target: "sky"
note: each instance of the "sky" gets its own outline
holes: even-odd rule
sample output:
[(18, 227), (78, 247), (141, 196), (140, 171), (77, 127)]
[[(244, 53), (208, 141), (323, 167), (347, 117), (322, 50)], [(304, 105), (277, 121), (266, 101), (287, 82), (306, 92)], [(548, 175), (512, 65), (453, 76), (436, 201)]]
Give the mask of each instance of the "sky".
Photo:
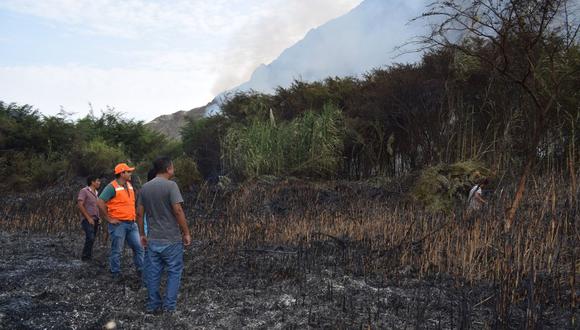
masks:
[(0, 101), (32, 105), (45, 115), (55, 115), (62, 109), (77, 118), (86, 115), (91, 108), (96, 112), (112, 107), (131, 118), (148, 121), (158, 116), (205, 105), (221, 92), (247, 81), (255, 68), (272, 61), (284, 50), (303, 38), (309, 30), (346, 13), (358, 5), (363, 0), (0, 0)]

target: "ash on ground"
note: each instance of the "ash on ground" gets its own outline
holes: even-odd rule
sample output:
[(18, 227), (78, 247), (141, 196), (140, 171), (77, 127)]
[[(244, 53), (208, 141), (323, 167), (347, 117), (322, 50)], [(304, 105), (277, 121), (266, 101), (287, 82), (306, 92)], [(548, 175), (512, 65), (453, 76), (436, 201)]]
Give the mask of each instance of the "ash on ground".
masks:
[(196, 242), (185, 252), (185, 265), (177, 312), (173, 314), (149, 315), (144, 313), (146, 293), (130, 264), (130, 250), (126, 249), (123, 259), (123, 278), (117, 282), (112, 280), (108, 271), (108, 247), (102, 242), (96, 244), (94, 259), (89, 262), (79, 261), (82, 237), (29, 235), (0, 233), (0, 328), (57, 329), (133, 329), (188, 329), (261, 328), (265, 329), (342, 328), (387, 328), (391, 329), (412, 328), (430, 329), (467, 328), (494, 328), (493, 305), (488, 288), (461, 286), (446, 277), (417, 279), (412, 269), (407, 269), (390, 278), (377, 278), (338, 268), (331, 254), (324, 251), (324, 241), (317, 253), (306, 251), (296, 251), (279, 247), (239, 251), (226, 256), (206, 242)]

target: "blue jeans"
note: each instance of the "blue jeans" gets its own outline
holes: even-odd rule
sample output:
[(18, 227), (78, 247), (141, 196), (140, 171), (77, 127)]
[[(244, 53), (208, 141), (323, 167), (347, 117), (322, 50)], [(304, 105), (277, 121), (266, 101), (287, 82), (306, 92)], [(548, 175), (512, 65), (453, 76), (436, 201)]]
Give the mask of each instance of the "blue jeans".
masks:
[[(183, 266), (183, 242), (173, 243), (162, 243), (153, 241), (149, 241), (145, 253), (145, 264), (144, 279), (147, 284), (148, 295), (147, 306), (147, 310), (153, 311), (163, 307), (164, 310), (175, 311)], [(159, 292), (161, 277), (164, 270), (167, 270), (167, 282), (164, 299), (162, 304), (160, 292)]]
[(109, 224), (108, 227), (111, 240), (110, 269), (111, 273), (120, 273), (121, 269), (121, 264), (120, 259), (123, 251), (125, 240), (133, 251), (133, 259), (136, 270), (141, 271), (143, 267), (143, 263), (144, 251), (140, 243), (139, 231), (136, 223), (132, 221), (122, 221), (118, 224)]

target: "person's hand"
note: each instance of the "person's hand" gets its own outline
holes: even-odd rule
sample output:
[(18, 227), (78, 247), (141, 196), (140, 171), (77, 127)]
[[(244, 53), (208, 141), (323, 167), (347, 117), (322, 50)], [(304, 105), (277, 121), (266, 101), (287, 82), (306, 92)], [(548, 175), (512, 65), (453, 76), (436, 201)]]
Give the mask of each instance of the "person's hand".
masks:
[(147, 246), (148, 241), (146, 236), (145, 235), (141, 235), (140, 238), (141, 244), (143, 248), (146, 248)]
[(87, 218), (87, 222), (92, 226), (96, 225), (95, 224), (94, 220), (91, 218)]
[(120, 223), (120, 221), (116, 219), (110, 218), (109, 217), (108, 221), (110, 224), (115, 225)]
[(191, 234), (184, 234), (183, 237), (182, 236), (184, 246), (188, 246), (191, 245), (192, 241), (192, 239), (190, 235)]

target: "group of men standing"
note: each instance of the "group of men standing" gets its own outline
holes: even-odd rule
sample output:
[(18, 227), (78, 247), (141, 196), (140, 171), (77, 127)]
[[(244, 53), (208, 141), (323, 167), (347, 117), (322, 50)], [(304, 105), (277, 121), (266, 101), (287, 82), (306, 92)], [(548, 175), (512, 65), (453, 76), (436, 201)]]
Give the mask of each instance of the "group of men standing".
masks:
[[(113, 279), (119, 279), (121, 275), (121, 256), (126, 242), (133, 251), (133, 263), (148, 292), (146, 311), (151, 314), (162, 311), (171, 312), (175, 311), (177, 298), (183, 267), (183, 258), (184, 246), (191, 245), (191, 238), (182, 206), (183, 199), (176, 183), (170, 180), (174, 175), (174, 164), (169, 157), (160, 157), (153, 162), (153, 168), (150, 172), (156, 175), (142, 187), (138, 194), (131, 183), (131, 177), (135, 168), (123, 163), (116, 165), (114, 171), (115, 179), (105, 187), (99, 196), (97, 192), (101, 184), (99, 177), (91, 176), (87, 177), (87, 186), (78, 193), (78, 205), (82, 218), (81, 225), (85, 233), (85, 243), (82, 254), (83, 261), (91, 259), (94, 240), (101, 220), (107, 223), (111, 244), (111, 249), (109, 258), (110, 270)], [(167, 282), (164, 299), (161, 299), (160, 282), (163, 271), (167, 271)]]

